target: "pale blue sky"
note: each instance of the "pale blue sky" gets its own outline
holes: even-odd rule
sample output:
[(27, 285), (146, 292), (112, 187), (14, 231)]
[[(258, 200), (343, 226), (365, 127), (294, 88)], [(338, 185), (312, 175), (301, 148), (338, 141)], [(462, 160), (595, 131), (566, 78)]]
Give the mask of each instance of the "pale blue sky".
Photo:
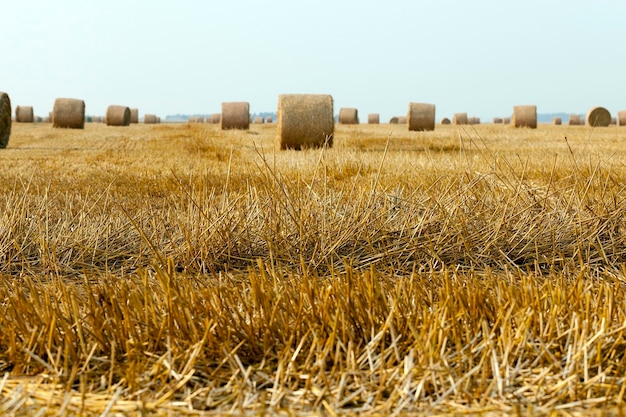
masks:
[(36, 115), (47, 115), (56, 97), (69, 97), (85, 99), (88, 114), (103, 114), (110, 103), (138, 107), (141, 114), (211, 113), (220, 111), (222, 101), (249, 101), (252, 112), (275, 111), (279, 93), (322, 93), (334, 96), (336, 113), (340, 107), (357, 107), (362, 120), (369, 113), (380, 112), (382, 120), (405, 113), (409, 102), (429, 102), (437, 105), (437, 119), (460, 111), (486, 119), (510, 114), (515, 104), (537, 104), (539, 112), (583, 112), (595, 105), (605, 106), (613, 113), (626, 108), (626, 55), (622, 49), (626, 34), (626, 0), (530, 0), (524, 1), (468, 0), (269, 0), (265, 1), (155, 0), (62, 1), (34, 0), (6, 2), (0, 11), (0, 90), (9, 93), (13, 105), (34, 105)]

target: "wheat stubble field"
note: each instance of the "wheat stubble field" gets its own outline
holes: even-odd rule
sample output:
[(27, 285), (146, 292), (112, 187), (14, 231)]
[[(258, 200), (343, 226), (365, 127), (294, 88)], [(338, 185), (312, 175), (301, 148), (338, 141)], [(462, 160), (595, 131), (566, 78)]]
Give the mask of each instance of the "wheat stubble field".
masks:
[(275, 125), (252, 125), (250, 131), (221, 131), (216, 125), (133, 125), (123, 129), (88, 123), (83, 131), (54, 129), (48, 124), (14, 124), (8, 148), (0, 152), (0, 413), (8, 415), (413, 415), (620, 415), (626, 384), (626, 227), (626, 150), (624, 129), (540, 125), (535, 131), (494, 125), (438, 126), (434, 132), (416, 133), (394, 125), (337, 126), (333, 149), (300, 151), (277, 151)]

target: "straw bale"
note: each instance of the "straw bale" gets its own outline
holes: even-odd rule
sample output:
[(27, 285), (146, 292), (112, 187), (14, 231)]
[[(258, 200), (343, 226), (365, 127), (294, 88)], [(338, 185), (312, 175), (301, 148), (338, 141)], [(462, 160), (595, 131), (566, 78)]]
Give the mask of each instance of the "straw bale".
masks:
[(221, 121), (221, 114), (219, 113), (215, 113), (211, 115), (211, 123), (215, 124), (219, 124)]
[(561, 117), (554, 117), (552, 122), (553, 122), (554, 125), (562, 125), (562, 121)]
[(407, 122), (408, 118), (405, 116), (399, 116), (398, 119), (398, 124), (403, 124), (403, 125), (407, 124)]
[(594, 107), (589, 109), (586, 115), (586, 124), (595, 127), (606, 127), (610, 125), (611, 119), (611, 115), (609, 111), (605, 108), (601, 107)]
[(409, 103), (409, 107), (407, 117), (407, 125), (409, 131), (433, 131), (435, 128), (435, 105), (426, 103)]
[(137, 124), (139, 121), (139, 110), (136, 108), (131, 108), (130, 111), (130, 123), (133, 124)]
[(6, 148), (8, 144), (11, 131), (11, 115), (12, 115), (10, 99), (8, 95), (4, 92), (0, 92), (0, 148)]
[(355, 124), (359, 124), (358, 111), (356, 108), (340, 108), (338, 120), (339, 124), (346, 124), (350, 125)]
[(278, 96), (277, 129), (277, 137), (281, 149), (297, 149), (321, 147), (325, 145), (333, 146), (334, 125), (333, 106), (333, 99), (331, 95), (315, 94), (284, 94)]
[(264, 122), (264, 118), (261, 116), (255, 116), (254, 120), (254, 124), (263, 124)]
[(57, 128), (61, 128), (84, 129), (85, 119), (85, 103), (83, 100), (70, 98), (57, 98), (54, 103), (52, 115), (53, 127)]
[(16, 106), (15, 115), (15, 121), (19, 123), (34, 123), (34, 112), (32, 106)]
[(131, 115), (130, 108), (123, 106), (116, 105), (112, 105), (107, 108), (106, 116), (106, 122), (107, 126), (130, 126)]
[(156, 124), (158, 123), (157, 116), (153, 114), (145, 114), (144, 117), (144, 124)]
[(449, 118), (445, 117), (444, 118), (440, 120), (442, 121), (440, 123), (443, 125), (449, 125), (451, 124), (451, 120)]
[(493, 120), (493, 124), (502, 124), (502, 118), (498, 117), (494, 117)]
[(467, 122), (467, 124), (472, 125), (477, 125), (481, 123), (481, 121), (479, 117), (468, 117)]
[(574, 126), (579, 125), (583, 125), (584, 123), (583, 119), (582, 119), (581, 115), (575, 114), (570, 114), (569, 119), (569, 125), (573, 125)]
[(199, 124), (197, 123), (202, 123), (204, 122), (204, 118), (201, 116), (192, 116), (188, 118), (188, 123)]
[(390, 118), (389, 123), (390, 124), (399, 124), (399, 118), (398, 116), (394, 116)]
[(522, 105), (520, 106), (514, 106), (514, 110), (512, 120), (514, 127), (519, 128), (524, 127), (534, 129), (537, 127), (537, 105)]
[(616, 125), (617, 123), (617, 118), (615, 117), (611, 117), (611, 120), (610, 125)]
[(452, 123), (455, 125), (468, 124), (468, 114), (466, 113), (455, 113), (453, 116)]
[(617, 120), (617, 124), (620, 126), (626, 126), (626, 110), (623, 110), (618, 112)]
[(372, 114), (368, 114), (368, 124), (379, 124), (380, 122), (380, 115), (377, 113), (370, 113)]
[(267, 116), (265, 119), (265, 123), (273, 123), (273, 117), (271, 116)]
[(511, 117), (504, 117), (503, 120), (503, 124), (511, 124)]
[(249, 102), (224, 102), (222, 105), (221, 130), (236, 129), (248, 130), (250, 122), (249, 106)]

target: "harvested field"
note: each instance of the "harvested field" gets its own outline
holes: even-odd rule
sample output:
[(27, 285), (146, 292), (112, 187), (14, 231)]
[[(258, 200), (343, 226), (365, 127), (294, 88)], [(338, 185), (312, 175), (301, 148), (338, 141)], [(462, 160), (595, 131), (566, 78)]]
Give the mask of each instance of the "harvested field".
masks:
[(435, 132), (408, 132), (405, 125), (335, 125), (333, 148), (281, 151), (276, 141), (277, 124), (253, 124), (246, 130), (222, 130), (219, 124), (133, 124), (122, 130), (91, 123), (82, 130), (56, 129), (44, 124), (13, 124), (10, 146), (0, 153), (5, 178), (0, 184), (0, 306), (0, 412), (12, 415), (408, 415), (601, 415), (617, 415), (622, 403), (626, 357), (626, 196), (624, 185), (626, 152), (616, 125), (603, 128), (538, 125), (536, 129), (515, 129), (501, 125), (438, 125)]

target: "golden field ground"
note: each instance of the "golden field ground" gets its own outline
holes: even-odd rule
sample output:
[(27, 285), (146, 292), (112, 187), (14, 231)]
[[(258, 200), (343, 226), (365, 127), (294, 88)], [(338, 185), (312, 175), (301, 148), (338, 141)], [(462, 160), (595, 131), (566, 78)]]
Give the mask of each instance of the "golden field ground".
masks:
[(134, 125), (123, 129), (88, 123), (83, 131), (53, 129), (50, 125), (14, 124), (8, 148), (0, 151), (0, 414), (13, 415), (435, 415), (620, 415), (626, 384), (626, 228), (626, 129), (541, 125), (535, 130), (490, 125), (437, 127), (436, 132), (416, 133), (396, 125), (337, 126), (332, 150), (277, 151), (275, 125), (252, 125), (250, 131), (221, 131), (214, 125)]

